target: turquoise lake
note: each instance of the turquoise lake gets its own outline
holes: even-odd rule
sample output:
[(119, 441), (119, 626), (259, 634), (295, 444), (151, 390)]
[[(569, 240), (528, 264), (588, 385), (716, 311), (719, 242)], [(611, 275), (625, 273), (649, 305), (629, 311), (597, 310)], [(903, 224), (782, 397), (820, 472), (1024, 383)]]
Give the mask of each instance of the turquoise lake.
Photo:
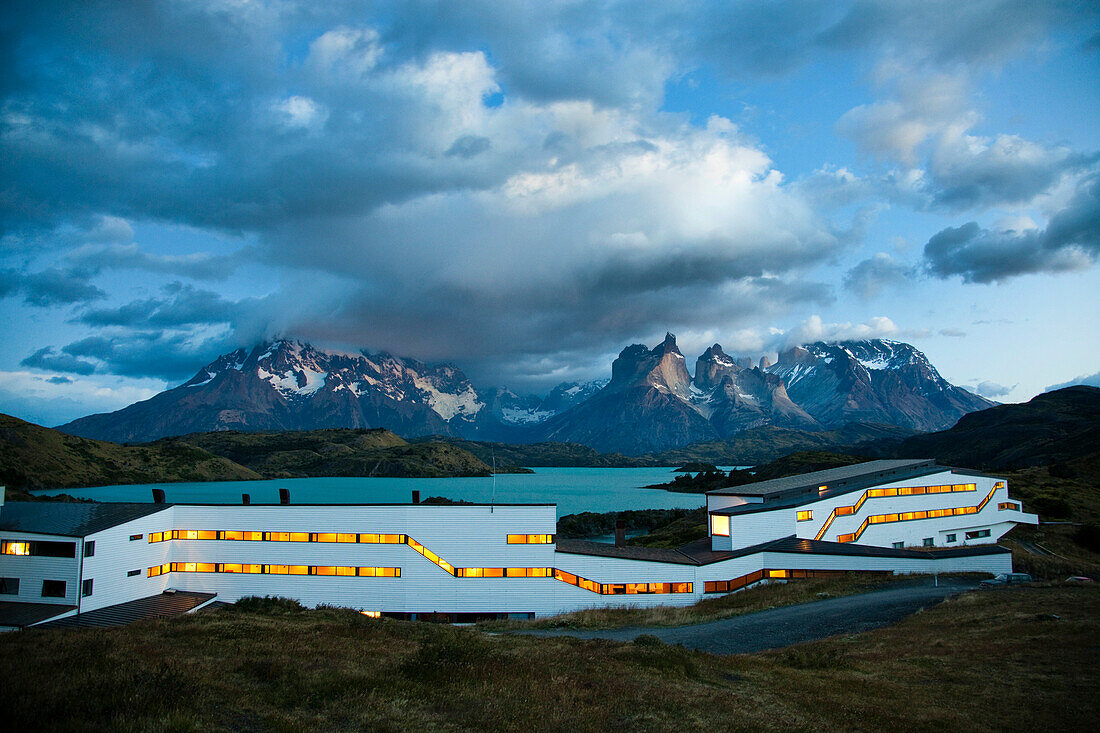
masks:
[(288, 488), (292, 504), (402, 503), (410, 501), (412, 491), (419, 490), (422, 500), (432, 496), (483, 503), (557, 503), (559, 516), (586, 511), (605, 512), (635, 509), (696, 508), (705, 504), (703, 495), (673, 493), (658, 489), (640, 488), (646, 485), (667, 482), (676, 476), (670, 467), (660, 468), (536, 468), (534, 474), (501, 474), (494, 478), (397, 479), (393, 478), (311, 478), (257, 481), (203, 482), (112, 486), (40, 492), (46, 494), (66, 493), (77, 497), (116, 502), (152, 502), (152, 488), (163, 488), (169, 503), (240, 503), (242, 493), (249, 494), (253, 503), (278, 503), (278, 488)]

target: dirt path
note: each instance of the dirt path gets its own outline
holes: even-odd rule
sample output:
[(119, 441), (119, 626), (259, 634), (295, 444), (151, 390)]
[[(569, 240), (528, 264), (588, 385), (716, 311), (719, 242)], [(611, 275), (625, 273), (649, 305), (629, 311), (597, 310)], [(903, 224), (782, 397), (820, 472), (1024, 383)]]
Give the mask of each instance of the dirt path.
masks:
[(853, 634), (892, 624), (919, 610), (932, 606), (947, 598), (975, 588), (978, 583), (953, 579), (936, 587), (931, 583), (883, 590), (774, 609), (701, 624), (673, 628), (635, 627), (607, 630), (555, 630), (523, 632), (541, 636), (571, 636), (588, 639), (598, 638), (629, 641), (641, 634), (654, 635), (666, 643), (718, 654), (749, 653), (819, 639), (838, 634)]

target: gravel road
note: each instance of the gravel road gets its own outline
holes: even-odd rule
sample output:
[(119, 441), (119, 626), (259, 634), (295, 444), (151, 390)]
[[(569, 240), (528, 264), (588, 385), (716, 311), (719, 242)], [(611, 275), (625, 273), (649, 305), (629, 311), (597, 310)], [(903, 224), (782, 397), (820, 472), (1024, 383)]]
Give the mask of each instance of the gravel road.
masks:
[(746, 653), (782, 647), (839, 634), (853, 634), (893, 624), (919, 610), (930, 607), (947, 598), (977, 588), (978, 582), (951, 578), (935, 587), (931, 581), (917, 585), (910, 585), (763, 611), (711, 622), (674, 628), (634, 627), (606, 630), (554, 630), (523, 632), (539, 636), (570, 636), (587, 639), (597, 638), (630, 641), (641, 634), (653, 635), (665, 642), (717, 654)]

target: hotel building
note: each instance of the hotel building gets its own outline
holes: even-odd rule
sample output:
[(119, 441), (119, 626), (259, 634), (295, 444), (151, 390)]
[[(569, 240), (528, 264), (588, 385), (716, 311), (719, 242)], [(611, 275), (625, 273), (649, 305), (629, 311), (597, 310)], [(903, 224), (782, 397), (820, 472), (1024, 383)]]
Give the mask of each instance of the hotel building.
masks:
[(116, 624), (144, 616), (188, 611), (249, 596), (285, 596), (309, 606), (327, 604), (405, 618), (533, 617), (606, 606), (689, 605), (708, 595), (732, 592), (757, 583), (850, 572), (919, 573), (1011, 571), (1011, 553), (994, 543), (1016, 524), (1038, 522), (1009, 497), (1005, 479), (919, 460), (886, 460), (717, 490), (706, 495), (710, 536), (677, 549), (654, 549), (556, 538), (555, 504), (493, 505), (379, 504), (345, 505), (231, 505), (17, 502), (0, 505), (0, 629), (42, 626)]

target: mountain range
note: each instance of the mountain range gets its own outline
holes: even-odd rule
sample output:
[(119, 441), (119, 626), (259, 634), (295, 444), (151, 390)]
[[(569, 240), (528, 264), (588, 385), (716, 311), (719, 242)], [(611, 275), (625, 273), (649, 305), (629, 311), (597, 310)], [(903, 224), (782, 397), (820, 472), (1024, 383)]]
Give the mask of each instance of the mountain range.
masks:
[(802, 431), (830, 430), (854, 422), (888, 425), (919, 431), (946, 429), (967, 413), (995, 404), (945, 381), (920, 351), (905, 343), (881, 340), (812, 343), (780, 353), (776, 364), (727, 355), (718, 343), (697, 358), (693, 377), (672, 333), (653, 349), (639, 344), (626, 347), (612, 364), (610, 381), (560, 384), (546, 396), (520, 395), (501, 387), (479, 391), (458, 367), (367, 351), (352, 353), (317, 348), (296, 340), (280, 339), (220, 356), (185, 383), (115, 412), (84, 417), (57, 428), (72, 435), (118, 442), (145, 442), (163, 437), (220, 430), (271, 431), (385, 427), (404, 437), (433, 435), (524, 443), (547, 441), (582, 443), (599, 451), (637, 455), (699, 442), (725, 439), (744, 431), (765, 426)]

